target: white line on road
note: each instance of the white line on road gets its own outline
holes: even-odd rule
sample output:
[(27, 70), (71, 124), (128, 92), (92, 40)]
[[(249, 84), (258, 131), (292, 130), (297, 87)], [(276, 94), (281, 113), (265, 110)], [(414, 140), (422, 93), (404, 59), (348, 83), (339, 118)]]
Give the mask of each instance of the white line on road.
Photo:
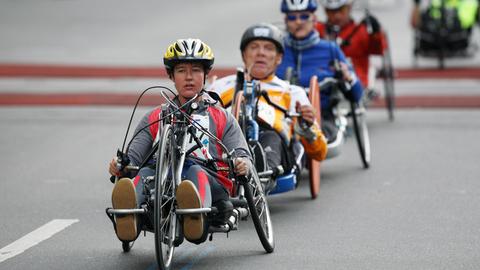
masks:
[(51, 237), (55, 234), (61, 231), (72, 224), (78, 222), (78, 219), (54, 219), (41, 227), (33, 231), (14, 242), (0, 249), (0, 263), (19, 254), (45, 240)]

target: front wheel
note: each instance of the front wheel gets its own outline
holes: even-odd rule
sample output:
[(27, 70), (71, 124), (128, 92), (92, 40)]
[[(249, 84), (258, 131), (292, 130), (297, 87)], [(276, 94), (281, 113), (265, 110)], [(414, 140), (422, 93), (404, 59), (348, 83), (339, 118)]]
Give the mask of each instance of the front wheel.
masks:
[(122, 241), (122, 248), (125, 253), (129, 252), (133, 246), (134, 242), (135, 241)]
[(159, 269), (164, 270), (170, 269), (174, 252), (175, 242), (175, 234), (178, 221), (175, 211), (174, 198), (175, 200), (175, 184), (172, 178), (172, 160), (171, 145), (173, 133), (170, 125), (164, 125), (160, 139), (155, 177), (155, 194), (154, 217), (154, 227), (156, 255)]
[(267, 253), (272, 253), (274, 249), (274, 240), (272, 224), (268, 205), (267, 200), (255, 168), (252, 168), (252, 175), (248, 182), (244, 185), (245, 195), (253, 222), (258, 235), (261, 242), (264, 248)]

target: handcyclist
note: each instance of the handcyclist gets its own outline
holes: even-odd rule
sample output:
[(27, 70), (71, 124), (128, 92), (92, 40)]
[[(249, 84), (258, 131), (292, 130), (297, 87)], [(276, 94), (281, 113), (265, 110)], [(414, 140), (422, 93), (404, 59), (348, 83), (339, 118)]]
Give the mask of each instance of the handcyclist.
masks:
[(416, 31), (415, 33), (418, 41), (415, 48), (416, 52), (429, 51), (435, 51), (444, 48), (450, 53), (463, 52), (475, 52), (474, 46), (470, 48), (474, 51), (469, 50), (472, 29), (477, 19), (478, 9), (478, 0), (436, 0), (426, 1), (414, 0), (410, 21), (411, 25)]
[[(479, 3), (480, 1), (476, 0), (444, 0), (445, 8), (456, 10), (458, 20), (462, 29), (471, 29), (477, 19)], [(428, 2), (428, 6), (425, 8), (426, 12), (424, 18), (436, 19), (440, 18), (440, 11), (442, 3), (442, 0), (433, 0), (429, 1), (413, 0), (414, 4), (412, 10), (410, 23), (413, 28), (418, 28), (422, 23), (422, 15), (421, 17), (422, 9), (422, 2), (424, 3)]]
[[(288, 33), (284, 41), (285, 50), (281, 64), (278, 67), (276, 74), (281, 78), (286, 78), (289, 69), (293, 69), (292, 80), (297, 84), (305, 87), (309, 86), (310, 78), (316, 75), (319, 81), (329, 77), (342, 77), (351, 87), (350, 91), (346, 91), (346, 97), (353, 101), (358, 102), (361, 98), (363, 94), (363, 89), (360, 82), (351, 68), (347, 63), (343, 53), (336, 43), (329, 41), (320, 38), (319, 33), (315, 30), (316, 17), (314, 13), (317, 8), (317, 4), (315, 0), (292, 1), (283, 0), (281, 6), (281, 10), (285, 15), (285, 21)], [(331, 91), (321, 91), (322, 121), (322, 129), (329, 142), (334, 141), (338, 131), (333, 112), (333, 108), (338, 99), (331, 97)], [(333, 65), (338, 59), (337, 73)]]
[[(258, 119), (256, 119), (260, 126), (259, 142), (265, 150), (268, 168), (274, 171), (273, 179), (283, 171), (288, 172), (293, 165), (294, 154), (288, 146), (292, 139), (294, 133), (298, 134), (307, 154), (311, 158), (322, 161), (326, 155), (326, 141), (324, 136), (315, 120), (315, 112), (303, 89), (278, 78), (275, 74), (277, 67), (280, 63), (284, 52), (283, 35), (277, 27), (266, 23), (259, 23), (248, 27), (244, 32), (241, 38), (240, 47), (245, 73), (245, 81), (256, 80), (260, 83), (260, 88), (266, 91), (275, 103), (292, 112), (299, 112), (306, 125), (293, 124), (292, 120), (285, 117), (285, 115), (269, 104), (261, 97), (257, 105)], [(227, 107), (232, 103), (236, 81), (236, 75), (231, 75), (215, 81), (209, 88), (219, 93), (223, 102)]]
[[(234, 162), (236, 175), (247, 175), (251, 164), (251, 159), (245, 139), (237, 122), (232, 115), (223, 109), (204, 89), (205, 81), (214, 61), (214, 56), (210, 47), (199, 39), (179, 39), (168, 47), (163, 59), (169, 77), (173, 82), (178, 93), (173, 101), (179, 106), (192, 102), (193, 97), (199, 106), (191, 114), (194, 119), (210, 132), (220, 139), (229, 151), (234, 150), (235, 161)], [(206, 168), (193, 162), (186, 161), (182, 173), (183, 180), (176, 191), (176, 197), (179, 208), (198, 208), (216, 206), (219, 211), (217, 222), (225, 224), (232, 212), (233, 206), (229, 199), (229, 195), (232, 191), (232, 183), (226, 175), (228, 172), (218, 170), (216, 174), (211, 172), (221, 167), (227, 167), (225, 163), (218, 161)], [(155, 174), (154, 161), (149, 162), (134, 176), (117, 169), (117, 158), (113, 158), (109, 165), (109, 173), (121, 179), (116, 182), (112, 192), (112, 200), (113, 208), (120, 209), (129, 209), (139, 207), (146, 202), (146, 197), (143, 191), (147, 178)], [(161, 108), (156, 108), (146, 114), (135, 129), (140, 133), (132, 140), (128, 153), (131, 164), (138, 166), (146, 157), (159, 136), (159, 124), (154, 122), (159, 120)], [(207, 237), (209, 224), (203, 214), (184, 216), (184, 236), (189, 241), (198, 244), (204, 241)], [(142, 220), (137, 220), (135, 215), (126, 215), (121, 217), (116, 216), (116, 233), (119, 239), (125, 241), (132, 241), (136, 239), (142, 227)], [(222, 150), (213, 142), (203, 137), (202, 141), (203, 147), (196, 150), (192, 154), (207, 159), (222, 160)]]
[[(321, 0), (327, 17), (327, 22), (317, 22), (316, 27), (320, 34), (321, 38), (330, 39), (338, 39), (340, 46), (346, 57), (350, 58), (355, 71), (364, 87), (368, 88), (370, 82), (368, 75), (371, 55), (382, 55), (387, 47), (387, 43), (385, 35), (379, 22), (373, 15), (367, 14), (365, 19), (358, 23), (354, 21), (351, 15), (353, 0)], [(366, 93), (373, 96), (377, 94), (371, 90)]]

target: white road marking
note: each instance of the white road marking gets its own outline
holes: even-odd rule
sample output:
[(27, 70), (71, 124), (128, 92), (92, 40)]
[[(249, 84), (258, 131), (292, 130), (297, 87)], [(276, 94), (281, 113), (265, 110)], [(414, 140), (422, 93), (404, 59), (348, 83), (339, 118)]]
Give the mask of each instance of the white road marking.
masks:
[(26, 250), (53, 236), (55, 234), (61, 231), (67, 227), (79, 221), (78, 219), (54, 219), (41, 227), (33, 231), (14, 242), (0, 249), (0, 263), (6, 260), (24, 252)]

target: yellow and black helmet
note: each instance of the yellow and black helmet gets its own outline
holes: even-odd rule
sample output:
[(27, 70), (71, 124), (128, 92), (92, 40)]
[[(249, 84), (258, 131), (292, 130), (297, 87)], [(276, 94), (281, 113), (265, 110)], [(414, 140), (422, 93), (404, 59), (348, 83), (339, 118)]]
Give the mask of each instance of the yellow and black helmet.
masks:
[(164, 55), (163, 61), (166, 68), (168, 72), (172, 71), (175, 65), (181, 62), (198, 62), (202, 63), (205, 69), (205, 73), (208, 73), (212, 67), (214, 60), (214, 56), (212, 51), (210, 47), (205, 43), (199, 39), (190, 39), (179, 39), (168, 47)]

